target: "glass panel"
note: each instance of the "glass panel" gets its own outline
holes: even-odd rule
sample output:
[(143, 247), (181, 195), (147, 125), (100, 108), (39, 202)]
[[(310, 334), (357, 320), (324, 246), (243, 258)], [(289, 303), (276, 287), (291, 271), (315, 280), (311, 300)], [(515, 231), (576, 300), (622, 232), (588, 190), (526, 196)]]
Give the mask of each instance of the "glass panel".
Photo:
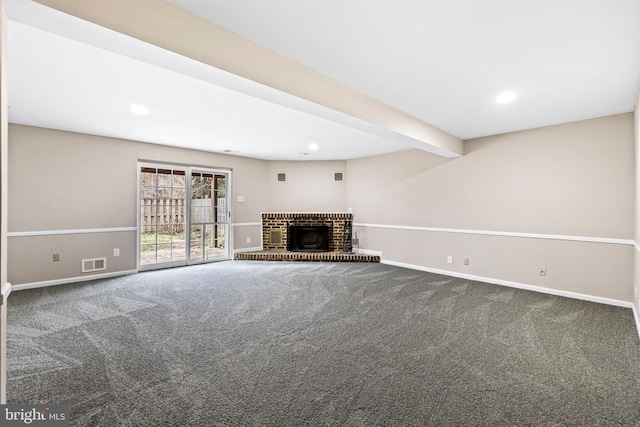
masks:
[(174, 173), (172, 183), (172, 187), (177, 188), (185, 188), (186, 184), (186, 177), (183, 171), (182, 174), (175, 174), (175, 171)]
[(155, 225), (155, 210), (150, 206), (141, 206), (140, 215), (140, 224), (144, 228), (140, 231), (145, 232), (149, 231), (148, 226)]
[(152, 264), (156, 262), (156, 241), (157, 243), (156, 226), (148, 226), (146, 227), (141, 227), (140, 250), (140, 264), (143, 265)]
[(217, 197), (223, 198), (226, 197), (226, 176), (222, 175), (216, 175), (216, 183), (215, 187), (218, 194)]
[(212, 192), (212, 175), (202, 174), (197, 173), (192, 178), (192, 199), (200, 199), (211, 198)]
[(202, 222), (198, 220), (202, 217), (201, 208), (198, 204), (199, 200), (194, 198), (191, 202), (191, 212), (190, 221), (192, 224)]
[[(186, 249), (186, 243), (184, 239), (184, 228), (181, 226), (161, 226), (156, 228), (157, 233), (143, 233), (141, 241), (141, 264), (159, 263), (185, 259)], [(147, 243), (152, 241), (158, 245)]]
[(205, 251), (206, 259), (212, 259), (226, 256), (226, 250), (225, 246), (226, 242), (226, 225), (211, 224), (207, 226), (207, 232), (205, 236)]
[(168, 262), (172, 261), (172, 259), (171, 244), (168, 244), (164, 243), (162, 244), (158, 244), (157, 247), (157, 260), (156, 262), (160, 263), (164, 262)]
[(172, 260), (175, 261), (181, 261), (186, 260), (186, 248), (184, 243), (180, 244), (173, 244), (172, 247)]
[(204, 198), (203, 205), (204, 223), (210, 223), (215, 222), (215, 215), (214, 211), (213, 200), (209, 198), (205, 199)]
[(211, 199), (192, 199), (191, 222), (194, 223), (203, 224), (212, 222), (212, 212)]
[(143, 265), (152, 264), (156, 262), (156, 244), (141, 244), (140, 259), (140, 264)]
[(171, 241), (174, 245), (179, 244), (186, 244), (185, 235), (185, 229), (183, 225), (176, 225), (172, 227)]
[(215, 256), (215, 250), (214, 252), (215, 247), (214, 230), (214, 225), (209, 224), (209, 225), (204, 226), (204, 234), (203, 238), (205, 250), (205, 259), (209, 259)]
[(184, 199), (186, 196), (186, 189), (182, 187), (174, 187), (172, 190), (172, 196), (174, 200), (179, 201), (180, 199)]
[(216, 201), (215, 217), (215, 221), (218, 222), (226, 222), (227, 220), (226, 198), (218, 198)]
[(202, 241), (202, 226), (198, 225), (190, 226), (190, 255), (189, 260), (203, 260)]
[(184, 225), (185, 219), (184, 214), (184, 210), (179, 207), (175, 205), (172, 207), (171, 216), (171, 224), (174, 226), (180, 225)]
[(198, 176), (192, 176), (191, 181), (192, 199), (198, 199), (203, 198), (202, 188), (203, 186), (203, 181), (202, 177)]
[(142, 166), (140, 173), (140, 265), (146, 265), (181, 260), (185, 261), (187, 244), (184, 229), (186, 205), (186, 170), (174, 170), (170, 168), (160, 169)]
[(157, 184), (156, 178), (156, 174), (155, 173), (145, 172), (141, 172), (141, 187), (146, 187), (155, 188)]
[(217, 228), (216, 238), (217, 240), (217, 247), (220, 248), (225, 248), (226, 246), (227, 229), (228, 225), (218, 225)]
[(141, 245), (152, 244), (156, 244), (156, 227), (151, 225), (146, 227), (145, 226), (146, 230), (141, 233)]

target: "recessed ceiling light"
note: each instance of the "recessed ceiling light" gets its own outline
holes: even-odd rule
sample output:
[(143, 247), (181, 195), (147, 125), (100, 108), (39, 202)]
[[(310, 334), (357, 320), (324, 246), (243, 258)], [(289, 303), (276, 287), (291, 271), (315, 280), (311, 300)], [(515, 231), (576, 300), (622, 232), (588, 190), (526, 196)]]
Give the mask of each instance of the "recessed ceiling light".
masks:
[(140, 104), (132, 104), (129, 109), (129, 110), (132, 114), (144, 116), (142, 115), (146, 115), (150, 112), (149, 111), (146, 107)]
[(301, 152), (300, 155), (302, 156), (306, 156), (310, 153), (305, 152)]
[(310, 143), (308, 146), (309, 150), (314, 151), (318, 150), (319, 147), (317, 143)]
[(496, 98), (496, 102), (499, 103), (508, 103), (514, 101), (517, 97), (517, 93), (510, 91), (511, 92), (506, 92), (502, 93)]

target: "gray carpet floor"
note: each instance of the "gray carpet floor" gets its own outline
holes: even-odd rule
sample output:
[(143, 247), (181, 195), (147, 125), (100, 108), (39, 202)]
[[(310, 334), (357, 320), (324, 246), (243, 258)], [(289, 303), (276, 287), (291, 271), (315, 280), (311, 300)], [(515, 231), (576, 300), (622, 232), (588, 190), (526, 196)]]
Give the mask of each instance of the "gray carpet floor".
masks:
[(70, 405), (72, 426), (209, 426), (217, 425), (438, 426), (569, 426), (640, 425), (640, 345), (631, 310), (377, 264), (257, 262), (233, 261), (152, 272), (112, 279), (14, 292), (9, 299), (8, 403), (57, 403)]

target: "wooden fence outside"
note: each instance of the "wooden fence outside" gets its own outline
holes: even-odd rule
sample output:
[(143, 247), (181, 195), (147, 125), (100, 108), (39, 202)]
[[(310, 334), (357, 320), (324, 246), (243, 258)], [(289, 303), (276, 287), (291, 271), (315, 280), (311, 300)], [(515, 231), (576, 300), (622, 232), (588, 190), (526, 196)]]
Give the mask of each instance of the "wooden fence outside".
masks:
[[(186, 212), (185, 199), (159, 198), (141, 199), (141, 232), (143, 233), (156, 231), (160, 233), (182, 232), (186, 223)], [(217, 222), (226, 222), (226, 213), (225, 198), (217, 198), (217, 206), (211, 206), (211, 199), (196, 199), (192, 200), (191, 223), (195, 224), (204, 223), (213, 223), (214, 214)]]

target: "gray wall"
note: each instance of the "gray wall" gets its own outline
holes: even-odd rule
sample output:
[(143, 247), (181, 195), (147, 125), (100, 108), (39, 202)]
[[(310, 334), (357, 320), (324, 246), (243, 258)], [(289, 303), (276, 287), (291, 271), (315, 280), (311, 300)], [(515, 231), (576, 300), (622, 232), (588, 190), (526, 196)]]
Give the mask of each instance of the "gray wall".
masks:
[[(85, 276), (81, 272), (81, 259), (107, 256), (108, 273), (136, 270), (136, 231), (126, 231), (74, 234), (46, 234), (63, 230), (94, 229), (114, 229), (122, 227), (135, 227), (137, 223), (137, 160), (201, 166), (231, 168), (233, 172), (232, 193), (235, 202), (237, 194), (245, 196), (245, 203), (234, 202), (234, 223), (238, 223), (234, 244), (236, 249), (261, 245), (260, 214), (267, 208), (268, 188), (264, 178), (267, 173), (267, 162), (239, 157), (169, 147), (11, 124), (9, 131), (10, 182), (9, 195), (9, 233), (40, 232), (35, 236), (9, 237), (9, 279), (14, 285)], [(121, 257), (112, 257), (112, 248), (120, 248)], [(61, 254), (61, 261), (54, 263), (52, 257), (53, 252)], [(246, 237), (251, 237), (252, 243), (246, 244)]]
[[(634, 174), (633, 115), (629, 113), (615, 116), (467, 141), (465, 156), (457, 159), (443, 159), (416, 150), (348, 161), (348, 204), (353, 210), (355, 222), (363, 225), (356, 227), (364, 249), (382, 251), (383, 260), (503, 281), (630, 302), (632, 298), (632, 280), (634, 221)], [(547, 276), (538, 276), (539, 266), (547, 267)], [(568, 240), (553, 240), (549, 235), (567, 236)], [(453, 264), (447, 264), (447, 256), (453, 256)], [(469, 258), (469, 265), (463, 265), (463, 258)], [(616, 243), (601, 243), (609, 238)]]
[[(346, 172), (346, 161), (270, 161), (268, 167), (268, 174), (267, 179), (269, 192), (268, 211), (275, 212), (345, 212), (347, 199)], [(343, 173), (344, 182), (334, 182), (334, 175), (337, 171)], [(286, 182), (277, 182), (277, 173), (286, 173)]]
[[(640, 315), (640, 245), (640, 217), (640, 169), (639, 171), (640, 163), (640, 91), (636, 104), (636, 109), (634, 117), (635, 166), (635, 209), (634, 215), (635, 223), (635, 241), (636, 243), (634, 253), (634, 302), (636, 310), (636, 315)], [(640, 318), (636, 318), (636, 319), (640, 331)]]
[[(0, 0), (0, 128), (0, 288), (5, 296), (10, 288), (8, 281), (8, 248), (7, 231), (8, 209), (8, 110), (7, 83), (7, 17), (4, 0)], [(0, 404), (6, 404), (7, 354), (7, 304), (1, 304), (0, 309)]]
[[(418, 150), (414, 150), (346, 161), (304, 161), (296, 162), (264, 161), (16, 125), (10, 126), (10, 151), (9, 232), (94, 228), (134, 227), (136, 223), (136, 165), (139, 160), (233, 168), (233, 181), (235, 250), (260, 246), (260, 213), (266, 211), (353, 211), (362, 248), (381, 252), (385, 261), (402, 265), (444, 271), (511, 284), (521, 284), (628, 302), (633, 301), (634, 227), (634, 117), (631, 113), (467, 141), (465, 157), (446, 159)], [(108, 260), (114, 272), (135, 270), (135, 231), (94, 234), (9, 237), (9, 279), (17, 284), (79, 277), (80, 257), (109, 256), (115, 244), (122, 249), (122, 257)], [(342, 172), (346, 182), (333, 182), (333, 173)], [(62, 261), (54, 264), (51, 259), (53, 251), (61, 253)], [(288, 174), (286, 183), (276, 182), (279, 171)], [(538, 276), (538, 266), (546, 266), (547, 276)], [(236, 203), (238, 194), (245, 197), (245, 203)], [(453, 256), (453, 264), (447, 264), (447, 256)], [(463, 265), (462, 258), (469, 258), (469, 265)]]

